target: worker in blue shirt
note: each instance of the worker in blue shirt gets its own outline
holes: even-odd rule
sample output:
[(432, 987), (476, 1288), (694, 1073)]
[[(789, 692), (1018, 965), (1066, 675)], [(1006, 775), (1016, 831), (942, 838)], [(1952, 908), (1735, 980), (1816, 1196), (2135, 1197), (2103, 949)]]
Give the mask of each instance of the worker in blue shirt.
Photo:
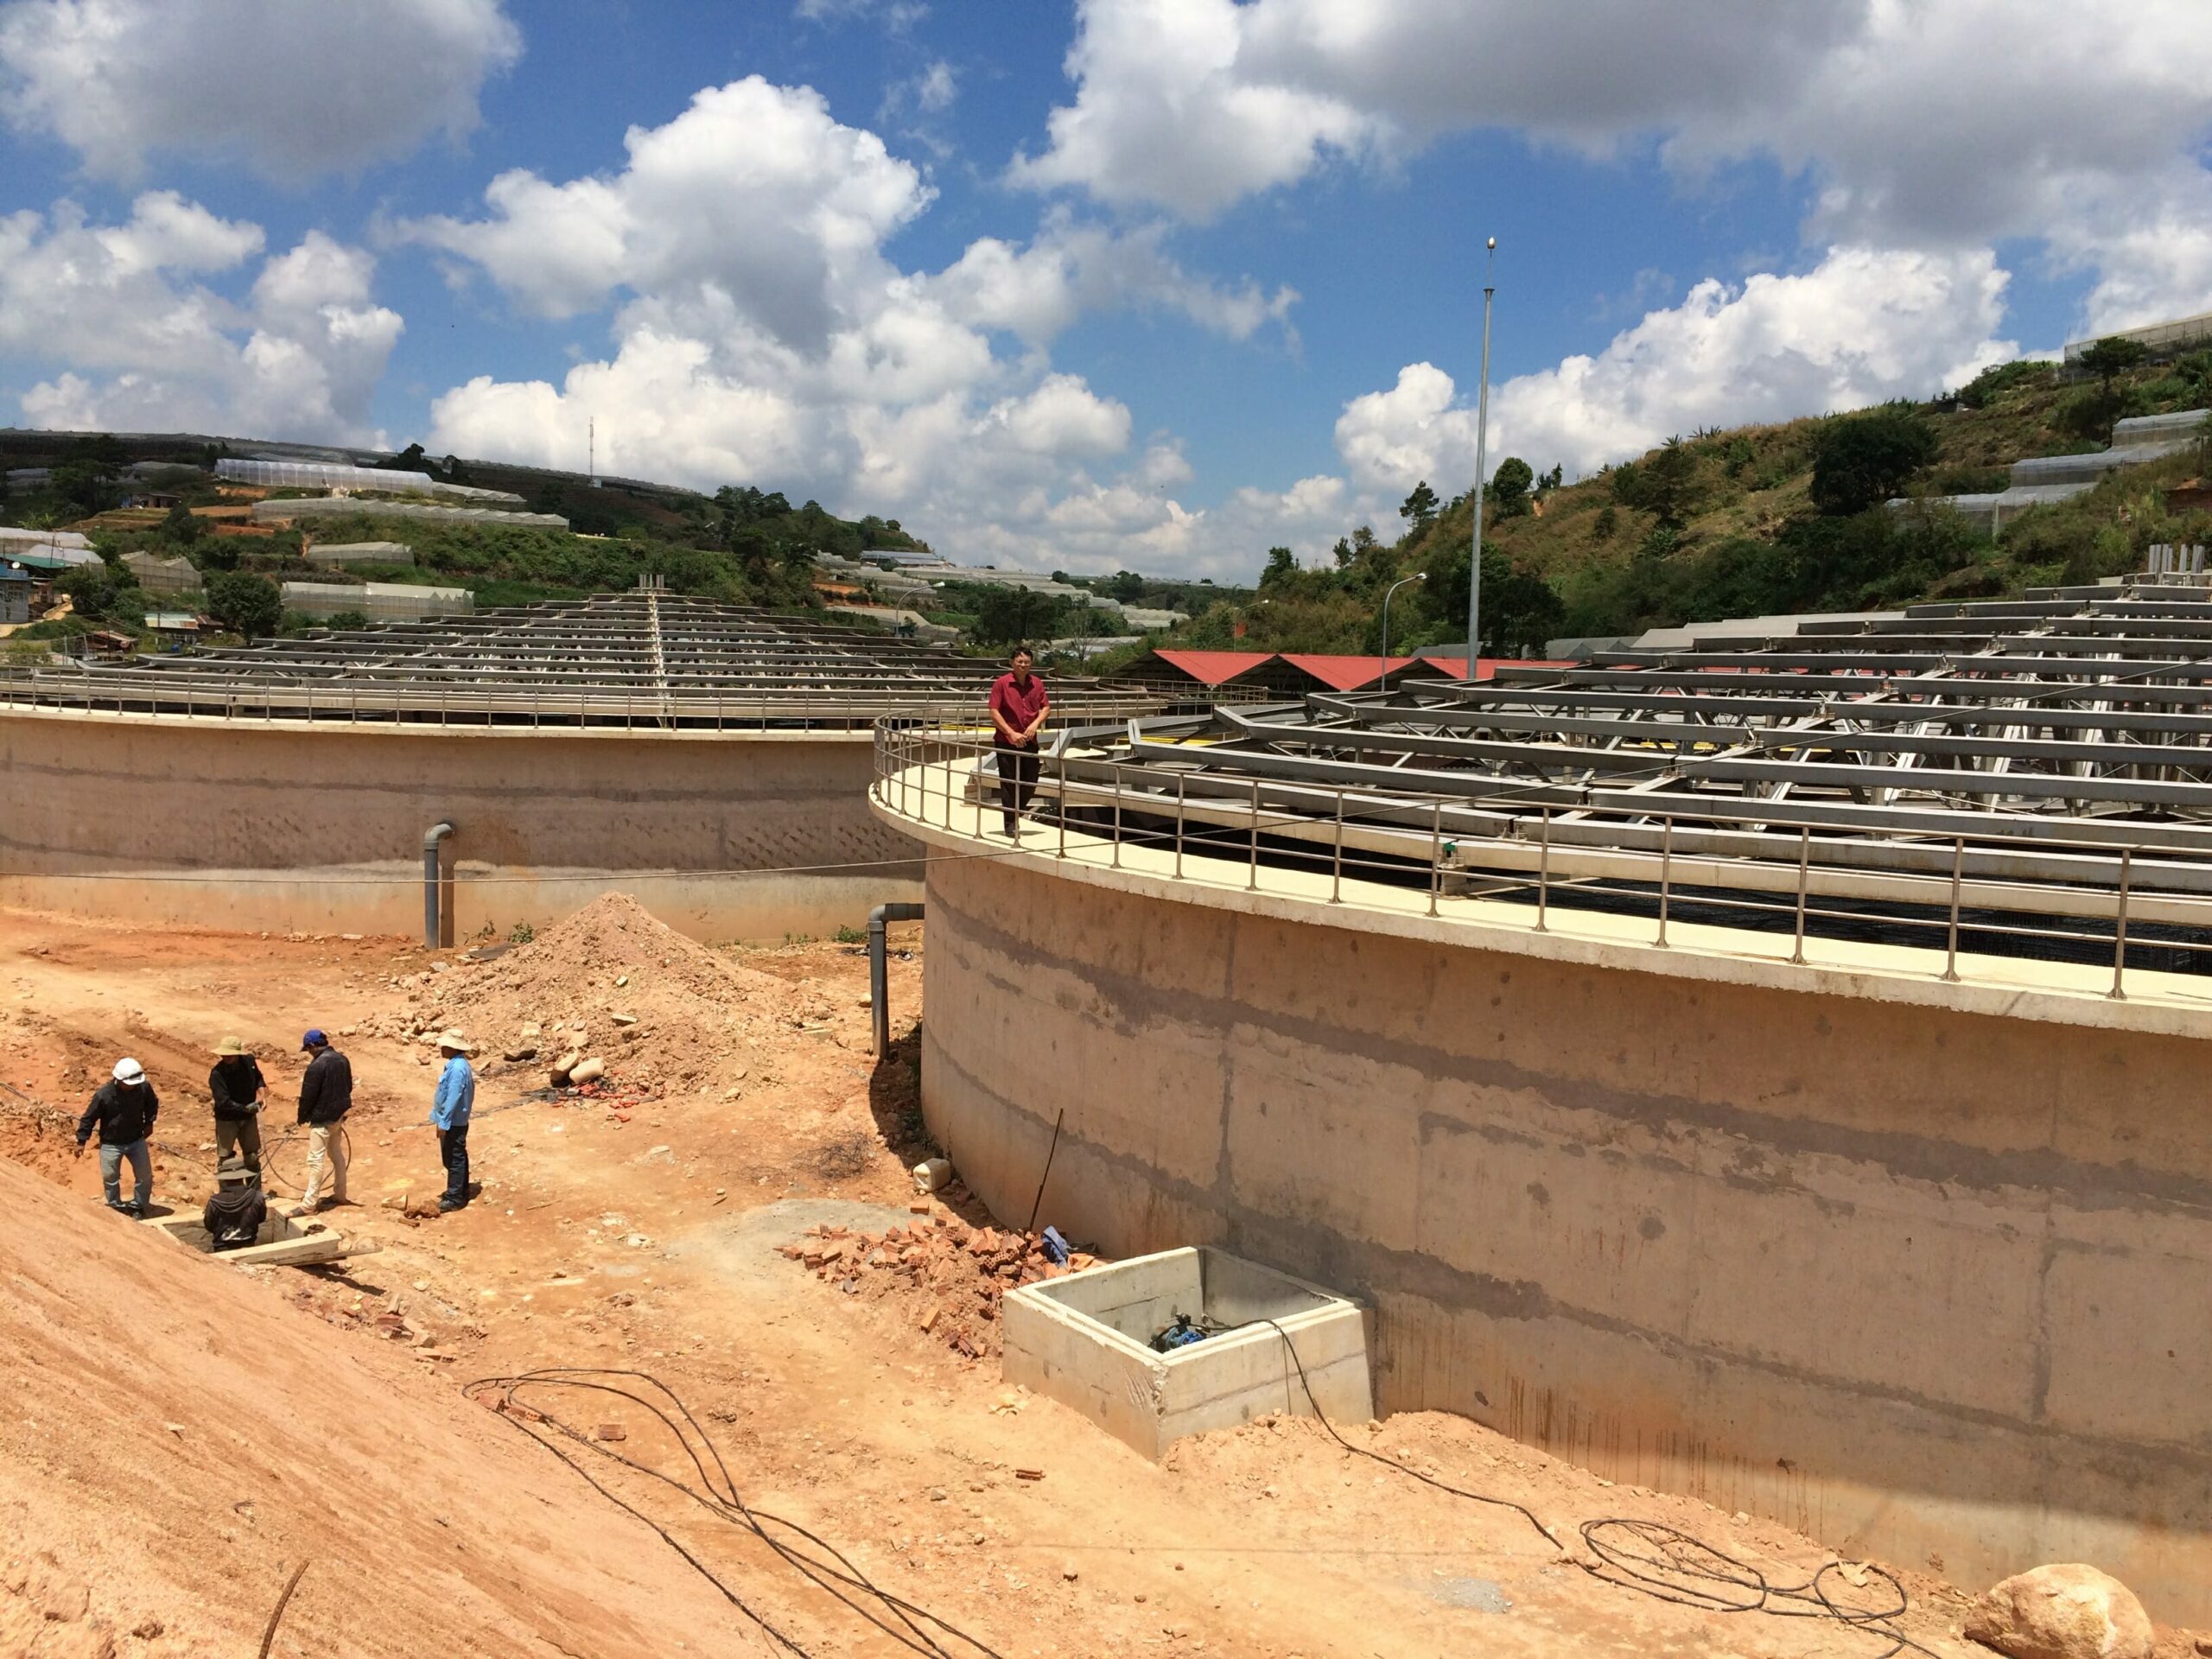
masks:
[(474, 1071), (467, 1057), (473, 1047), (458, 1031), (448, 1029), (439, 1035), (438, 1045), (443, 1065), (436, 1086), (430, 1121), (436, 1130), (448, 1185), (439, 1202), (440, 1211), (448, 1213), (464, 1207), (472, 1197), (467, 1142), (474, 1092)]

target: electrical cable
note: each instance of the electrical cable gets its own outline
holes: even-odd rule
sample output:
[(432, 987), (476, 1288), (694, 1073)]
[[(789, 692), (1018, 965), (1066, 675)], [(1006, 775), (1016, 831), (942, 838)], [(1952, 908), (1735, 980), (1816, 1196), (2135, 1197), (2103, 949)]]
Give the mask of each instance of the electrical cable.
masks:
[(1300, 1385), (1319, 1425), (1341, 1448), (1456, 1497), (1512, 1511), (1524, 1518), (1555, 1550), (1563, 1548), (1561, 1541), (1531, 1510), (1518, 1502), (1467, 1491), (1408, 1467), (1372, 1451), (1352, 1445), (1334, 1427), (1319, 1404), (1290, 1336), (1274, 1318), (1262, 1318), (1243, 1329), (1263, 1324), (1276, 1331), (1296, 1370)]
[[(1799, 1585), (1774, 1584), (1757, 1567), (1720, 1551), (1679, 1528), (1631, 1517), (1608, 1517), (1583, 1522), (1579, 1529), (1598, 1565), (1576, 1561), (1592, 1577), (1662, 1601), (1717, 1612), (1763, 1612), (1779, 1617), (1830, 1618), (1892, 1643), (1872, 1659), (1891, 1659), (1907, 1649), (1938, 1659), (1942, 1655), (1892, 1626), (1909, 1610), (1910, 1599), (1897, 1576), (1876, 1563), (1865, 1563), (1865, 1573), (1885, 1586), (1895, 1605), (1855, 1605), (1831, 1588), (1831, 1576), (1854, 1590), (1841, 1560), (1830, 1560)], [(1274, 1318), (1262, 1318), (1230, 1330), (1269, 1325), (1281, 1339), (1316, 1421), (1340, 1447), (1452, 1496), (1516, 1512), (1556, 1548), (1564, 1548), (1557, 1536), (1527, 1507), (1512, 1500), (1466, 1491), (1347, 1441), (1323, 1410), (1289, 1334)]]
[[(553, 1437), (559, 1436), (678, 1491), (715, 1516), (757, 1537), (787, 1565), (900, 1646), (930, 1659), (957, 1659), (961, 1653), (1006, 1659), (981, 1640), (875, 1584), (836, 1547), (800, 1524), (748, 1506), (736, 1485), (717, 1446), (676, 1391), (652, 1374), (640, 1370), (557, 1367), (477, 1380), (463, 1386), (464, 1396), (491, 1408), (573, 1470), (610, 1501), (651, 1528), (735, 1606), (788, 1651), (803, 1656), (805, 1650), (750, 1606), (664, 1527), (603, 1485)], [(639, 1407), (661, 1421), (690, 1463), (698, 1484), (690, 1484), (609, 1448), (555, 1414), (518, 1398), (524, 1390), (564, 1389), (612, 1395)], [(813, 1547), (818, 1555), (777, 1535), (775, 1528)], [(926, 1625), (959, 1646), (950, 1647)]]

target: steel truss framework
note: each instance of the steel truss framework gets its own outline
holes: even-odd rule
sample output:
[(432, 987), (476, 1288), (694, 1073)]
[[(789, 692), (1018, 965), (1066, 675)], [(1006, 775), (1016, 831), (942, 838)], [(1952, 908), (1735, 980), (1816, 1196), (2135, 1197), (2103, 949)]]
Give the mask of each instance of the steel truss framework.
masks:
[[(639, 592), (270, 640), (248, 647), (120, 664), (0, 677), (0, 700), (144, 712), (493, 724), (735, 728), (785, 724), (862, 728), (880, 716), (969, 710), (978, 719), (990, 683), (1003, 665), (853, 627), (702, 599)], [(1092, 681), (1055, 678), (1055, 696), (1073, 712), (1154, 712), (1165, 706), (1158, 698), (1099, 691)]]
[(1605, 652), (1573, 668), (1505, 668), (1489, 683), (1411, 683), (1384, 694), (1312, 695), (1301, 702), (1138, 721), (1065, 750), (1058, 786), (1073, 807), (1099, 808), (1112, 792), (1116, 823), (1180, 817), (1308, 856), (1328, 842), (1391, 856), (1452, 890), (1528, 892), (1529, 877), (1649, 899), (1679, 895), (1767, 895), (1767, 909), (1840, 902), (1861, 917), (1950, 914), (1955, 948), (1960, 910), (2077, 918), (2077, 931), (2138, 928), (2170, 940), (2212, 921), (2212, 588), (2139, 576), (2118, 586), (2036, 590), (2024, 601), (1920, 605), (1893, 619), (1805, 623), (1793, 637), (1707, 639), (1699, 650)]

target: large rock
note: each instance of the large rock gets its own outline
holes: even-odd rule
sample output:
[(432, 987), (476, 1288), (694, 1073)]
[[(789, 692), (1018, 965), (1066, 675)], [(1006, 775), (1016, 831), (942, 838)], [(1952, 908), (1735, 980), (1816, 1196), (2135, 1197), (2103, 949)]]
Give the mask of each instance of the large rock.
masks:
[(1976, 1599), (1964, 1629), (1967, 1637), (2014, 1659), (2152, 1659), (2154, 1638), (2151, 1621), (2137, 1598), (2120, 1582), (2094, 1567), (2078, 1563), (2046, 1565), (2005, 1580)]

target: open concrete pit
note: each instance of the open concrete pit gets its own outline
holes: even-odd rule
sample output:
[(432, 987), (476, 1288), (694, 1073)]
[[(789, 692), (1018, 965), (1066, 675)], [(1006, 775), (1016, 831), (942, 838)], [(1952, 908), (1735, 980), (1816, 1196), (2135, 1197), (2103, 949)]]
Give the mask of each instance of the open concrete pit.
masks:
[(1270, 1414), (1323, 1415), (1332, 1424), (1366, 1423), (1373, 1419), (1365, 1314), (1357, 1305), (1308, 1282), (1211, 1248), (1185, 1248), (1149, 1255), (1023, 1287), (1005, 1298), (1003, 1376), (1084, 1414), (1109, 1433), (1157, 1461), (1179, 1438), (1242, 1425)]

